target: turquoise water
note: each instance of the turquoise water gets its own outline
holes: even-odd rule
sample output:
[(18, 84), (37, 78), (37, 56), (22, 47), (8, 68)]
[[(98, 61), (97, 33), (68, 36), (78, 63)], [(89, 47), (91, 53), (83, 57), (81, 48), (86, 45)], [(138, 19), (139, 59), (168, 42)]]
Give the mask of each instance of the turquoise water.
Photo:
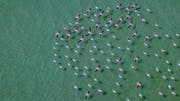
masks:
[[(71, 72), (62, 72), (52, 63), (53, 57), (53, 52), (52, 47), (55, 41), (54, 34), (57, 30), (62, 30), (63, 26), (73, 19), (72, 18), (76, 13), (81, 11), (88, 7), (93, 7), (96, 5), (102, 7), (108, 6), (112, 6), (118, 3), (118, 0), (114, 1), (108, 0), (95, 1), (73, 0), (55, 0), (51, 1), (47, 0), (28, 0), (30, 1), (18, 0), (14, 1), (10, 0), (0, 0), (0, 24), (1, 28), (0, 33), (0, 55), (1, 53), (0, 62), (0, 101), (57, 101), (84, 101), (84, 99), (81, 92), (75, 93), (72, 89), (72, 83), (79, 82), (83, 86), (84, 80), (80, 79), (76, 79)], [(180, 20), (179, 7), (180, 1), (176, 0), (161, 0), (148, 1), (140, 0), (136, 0), (142, 7), (142, 9), (150, 8), (154, 13), (150, 16), (146, 16), (150, 23), (158, 23), (164, 28), (158, 32), (163, 33), (167, 33), (173, 36), (176, 32), (180, 32), (180, 25), (179, 18)], [(156, 92), (150, 89), (155, 87), (155, 85), (149, 85), (146, 90), (141, 91), (145, 94), (149, 95), (147, 100), (151, 101), (154, 99), (170, 101), (178, 101), (179, 97), (166, 96), (168, 98), (160, 98), (156, 93), (156, 96), (152, 95), (151, 94)], [(90, 100), (95, 101), (106, 101), (113, 100), (111, 101), (124, 100), (125, 96), (120, 96), (118, 97), (111, 94), (107, 94), (106, 96), (95, 96)], [(132, 94), (132, 100), (138, 101), (137, 92), (134, 92), (135, 88), (124, 87), (123, 90), (124, 91), (122, 95)], [(178, 51), (172, 50), (174, 54), (170, 55), (174, 58), (173, 62), (180, 62), (179, 59), (180, 55)], [(136, 71), (131, 73), (126, 76), (137, 78), (140, 75), (136, 75)], [(167, 82), (160, 82), (157, 80), (153, 80), (146, 83), (155, 82), (156, 85), (160, 85)], [(173, 84), (180, 93), (180, 85), (179, 81)], [(156, 30), (152, 30), (150, 25), (148, 25), (147, 29), (140, 29), (142, 30), (146, 30), (151, 32), (155, 32)], [(180, 69), (177, 69), (175, 72), (176, 77), (180, 77)], [(150, 61), (146, 64), (151, 64), (155, 65), (159, 63), (152, 60), (152, 62)], [(130, 78), (129, 84), (133, 85)], [(166, 89), (166, 87), (162, 85), (162, 89)], [(128, 4), (128, 1), (124, 0), (123, 1)], [(162, 41), (167, 42), (166, 39)], [(134, 79), (132, 82), (136, 82)], [(179, 43), (179, 40), (176, 41)]]

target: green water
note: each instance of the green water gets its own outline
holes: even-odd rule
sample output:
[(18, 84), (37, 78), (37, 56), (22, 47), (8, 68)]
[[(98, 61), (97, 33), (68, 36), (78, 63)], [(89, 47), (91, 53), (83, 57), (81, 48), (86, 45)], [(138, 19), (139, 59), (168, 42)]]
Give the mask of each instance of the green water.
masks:
[[(81, 85), (83, 85), (83, 80), (77, 79), (67, 72), (60, 72), (58, 68), (52, 63), (53, 57), (53, 52), (52, 47), (54, 44), (54, 33), (59, 30), (61, 30), (63, 26), (72, 20), (72, 16), (88, 7), (93, 7), (96, 5), (102, 7), (108, 6), (112, 6), (118, 3), (118, 0), (113, 1), (111, 0), (98, 0), (100, 1), (92, 0), (35, 0), (0, 0), (0, 66), (0, 101), (85, 101), (81, 93), (75, 93), (72, 89), (72, 82), (80, 82)], [(163, 28), (162, 33), (167, 33), (173, 36), (176, 32), (180, 32), (180, 6), (179, 8), (180, 0), (151, 0), (147, 1), (143, 0), (136, 0), (140, 6), (141, 5), (143, 9), (150, 8), (153, 12), (152, 16), (146, 16), (152, 23), (158, 22)], [(147, 100), (150, 101), (154, 100), (161, 101), (179, 101), (180, 97), (167, 96), (167, 98), (161, 98), (156, 94), (156, 97), (152, 94), (157, 92), (151, 90), (150, 91), (151, 87), (155, 87), (155, 85), (150, 85), (147, 87), (148, 93), (144, 89), (143, 93), (149, 95)], [(95, 96), (90, 100), (95, 101), (120, 101), (127, 96), (121, 96), (117, 97), (111, 94), (107, 94), (106, 96)], [(136, 95), (136, 91), (134, 93), (135, 88), (131, 88), (125, 87), (123, 94), (126, 95), (135, 93), (132, 97), (132, 101), (139, 101), (139, 99)], [(175, 50), (171, 56), (176, 58), (179, 61), (180, 54)], [(176, 92), (180, 91), (180, 85), (179, 81), (174, 84), (176, 88)], [(138, 76), (135, 72), (131, 72), (133, 73), (127, 75), (132, 77), (136, 75), (138, 79)], [(177, 77), (180, 77), (180, 73), (180, 69), (177, 69), (176, 74)], [(160, 85), (167, 82), (159, 82), (157, 80), (152, 81)], [(155, 30), (148, 29), (149, 27), (141, 30), (151, 30), (152, 33)], [(154, 60), (148, 64), (154, 63), (155, 66), (157, 64)], [(122, 0), (128, 4), (128, 0)], [(163, 86), (162, 89), (166, 89)], [(174, 64), (176, 61), (174, 59)]]

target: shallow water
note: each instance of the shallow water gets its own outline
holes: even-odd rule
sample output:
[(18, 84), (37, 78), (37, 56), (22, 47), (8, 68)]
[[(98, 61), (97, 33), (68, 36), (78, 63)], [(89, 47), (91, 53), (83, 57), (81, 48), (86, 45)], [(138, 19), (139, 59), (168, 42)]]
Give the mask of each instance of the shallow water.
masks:
[[(112, 6), (119, 2), (117, 0), (112, 2), (112, 1), (103, 0), (101, 1), (85, 1), (81, 0), (77, 1), (67, 0), (57, 0), (53, 1), (43, 0), (35, 0), (25, 1), (21, 0), (15, 1), (5, 0), (7, 1), (0, 0), (0, 24), (1, 28), (0, 33), (0, 55), (1, 53), (0, 62), (0, 92), (1, 90), (0, 99), (3, 101), (53, 101), (59, 100), (62, 101), (83, 101), (84, 99), (81, 92), (75, 93), (72, 88), (72, 83), (79, 83), (82, 87), (86, 86), (84, 83), (84, 79), (77, 79), (73, 76), (72, 71), (64, 72), (60, 71), (58, 67), (54, 65), (52, 61), (54, 57), (52, 48), (55, 40), (54, 35), (55, 32), (62, 29), (64, 25), (68, 24), (76, 13), (81, 11), (88, 7), (93, 7), (96, 5), (100, 7)], [(176, 0), (167, 0), (159, 1), (161, 0), (148, 1), (136, 0), (140, 6), (141, 5), (144, 10), (147, 8), (151, 9), (154, 12), (150, 15), (145, 15), (146, 18), (153, 24), (157, 22), (161, 27), (162, 25), (162, 30), (151, 29), (152, 27), (151, 25), (147, 25), (147, 27), (139, 28), (142, 32), (152, 32), (167, 33), (171, 36), (174, 36), (176, 32), (180, 32), (180, 23), (179, 21), (180, 17), (178, 3), (179, 5), (180, 1)], [(142, 91), (144, 95), (149, 95), (145, 98), (150, 101), (158, 99), (159, 101), (163, 100), (172, 101), (177, 101), (180, 97), (173, 97), (168, 90), (166, 85), (163, 85), (168, 82), (162, 80), (160, 83), (158, 79), (147, 80), (141, 79), (146, 82), (146, 86)], [(121, 93), (119, 97), (107, 93), (107, 95), (103, 96), (94, 96), (91, 101), (106, 101), (113, 100), (111, 101), (124, 100), (127, 96), (131, 96), (129, 98), (133, 100), (138, 101), (139, 99), (136, 93), (142, 90), (136, 90), (133, 86), (137, 79), (142, 77), (142, 75), (137, 75), (137, 73), (133, 71), (129, 72), (131, 73), (127, 73), (128, 80), (126, 82), (126, 86), (122, 88)], [(141, 69), (140, 73), (149, 70), (154, 66), (159, 65), (159, 68), (166, 73), (166, 65), (161, 62), (154, 61), (154, 58), (150, 58), (150, 60), (146, 64), (142, 64), (141, 68), (147, 68), (145, 69)], [(175, 50), (171, 47), (167, 47), (173, 54), (169, 54), (170, 58), (173, 63), (179, 62), (180, 57), (179, 50)], [(154, 95), (160, 88), (167, 92), (168, 96), (165, 98), (161, 98), (158, 94)], [(175, 77), (180, 77), (180, 68), (174, 65), (171, 67), (174, 72)], [(175, 91), (180, 93), (180, 85), (179, 81), (175, 82), (169, 82), (175, 86)], [(152, 43), (154, 45), (161, 48), (162, 42)], [(169, 44), (166, 38), (161, 40), (166, 44)], [(102, 75), (102, 78), (106, 76), (110, 79), (115, 75), (110, 75), (110, 77), (106, 75)], [(104, 85), (111, 93), (111, 88)], [(155, 48), (149, 51), (152, 52), (157, 50)], [(128, 33), (124, 29), (121, 33)], [(137, 54), (141, 54), (141, 51), (137, 51)], [(124, 2), (128, 4), (127, 0), (123, 0)], [(179, 44), (179, 39), (175, 41)], [(129, 59), (128, 54), (125, 58)], [(153, 88), (158, 88), (154, 90), (150, 90)], [(159, 75), (154, 74), (155, 77)], [(143, 50), (141, 47), (138, 49)], [(123, 36), (121, 36), (123, 41)], [(147, 66), (152, 65), (151, 67)], [(102, 80), (106, 80), (105, 78)], [(154, 82), (153, 84), (150, 82)], [(113, 43), (117, 44), (116, 42)]]

